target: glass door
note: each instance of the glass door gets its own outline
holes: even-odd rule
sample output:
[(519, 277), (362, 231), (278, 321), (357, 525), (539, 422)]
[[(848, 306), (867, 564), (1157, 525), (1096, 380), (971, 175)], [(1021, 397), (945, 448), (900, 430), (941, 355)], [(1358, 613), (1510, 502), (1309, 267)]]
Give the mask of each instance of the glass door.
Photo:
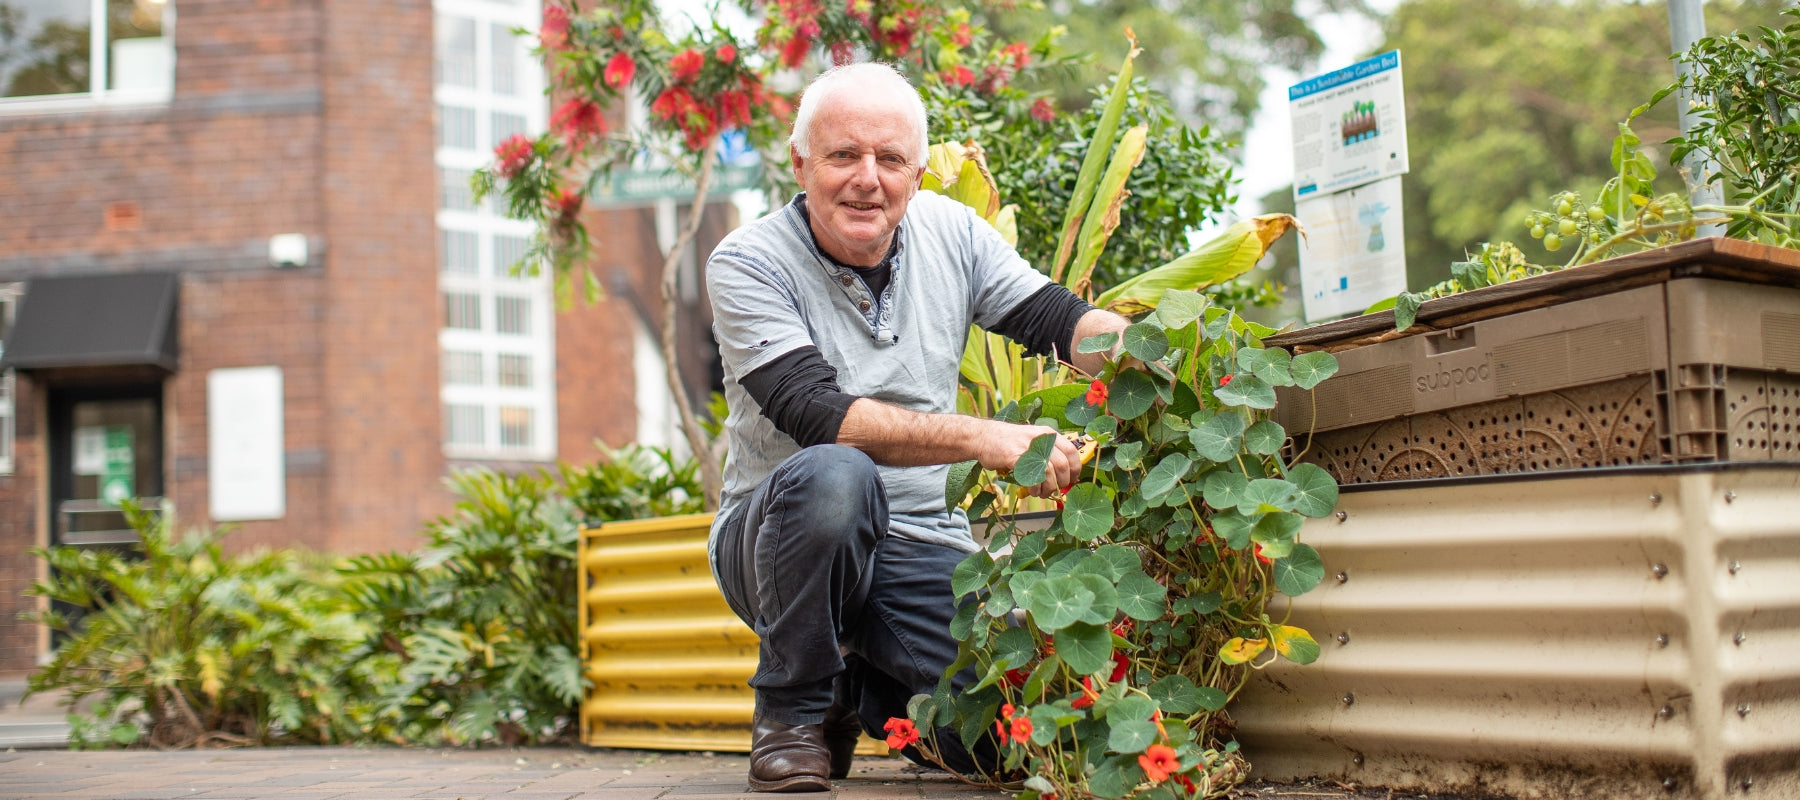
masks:
[(52, 481), (52, 545), (88, 546), (132, 543), (138, 539), (119, 508), (127, 499), (146, 509), (159, 509), (164, 491), (161, 386), (155, 384), (107, 389), (66, 389), (53, 393), (50, 397)]

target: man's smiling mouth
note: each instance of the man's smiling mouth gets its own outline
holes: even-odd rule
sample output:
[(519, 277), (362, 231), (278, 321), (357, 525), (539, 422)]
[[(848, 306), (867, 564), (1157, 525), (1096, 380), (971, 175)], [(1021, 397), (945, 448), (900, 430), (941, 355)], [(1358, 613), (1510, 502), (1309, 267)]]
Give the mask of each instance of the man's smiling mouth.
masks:
[(855, 210), (864, 211), (879, 209), (881, 206), (876, 203), (847, 202), (846, 205)]

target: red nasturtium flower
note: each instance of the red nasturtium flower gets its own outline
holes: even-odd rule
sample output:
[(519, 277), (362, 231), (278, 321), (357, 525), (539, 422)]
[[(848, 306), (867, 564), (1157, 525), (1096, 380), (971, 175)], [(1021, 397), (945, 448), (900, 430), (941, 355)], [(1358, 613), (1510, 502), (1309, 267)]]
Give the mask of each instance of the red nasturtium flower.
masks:
[(1228, 386), (1232, 381), (1235, 376), (1228, 374), (1221, 377), (1219, 381), (1219, 386), (1222, 387)]
[(1138, 760), (1148, 779), (1153, 783), (1160, 783), (1179, 770), (1179, 765), (1176, 753), (1172, 748), (1161, 744), (1152, 744), (1146, 748), (1144, 754), (1139, 756)]
[(1039, 122), (1048, 123), (1054, 120), (1055, 114), (1055, 108), (1047, 98), (1040, 98), (1034, 102), (1029, 111), (1030, 115)]
[(1033, 728), (1031, 721), (1028, 717), (1021, 716), (1011, 720), (1010, 732), (1012, 737), (1015, 742), (1022, 743), (1030, 738)]
[(704, 57), (697, 51), (693, 49), (686, 49), (672, 57), (670, 61), (670, 67), (673, 79), (679, 83), (688, 83), (698, 76), (704, 63)]
[(567, 44), (570, 19), (567, 9), (557, 5), (546, 5), (543, 10), (542, 22), (539, 33), (540, 43), (545, 49), (556, 50), (564, 48)]
[(511, 179), (521, 173), (530, 162), (534, 154), (532, 140), (523, 134), (514, 134), (495, 147), (496, 162), (496, 171), (502, 178)]
[(575, 98), (565, 102), (554, 112), (550, 121), (550, 129), (563, 139), (571, 147), (578, 147), (604, 134), (606, 127), (601, 109), (594, 103), (584, 98)]
[(1091, 707), (1100, 696), (1093, 686), (1093, 680), (1091, 676), (1084, 676), (1082, 682), (1082, 697), (1075, 699), (1071, 704), (1072, 708), (1079, 709)]
[(1112, 657), (1114, 664), (1114, 668), (1108, 682), (1117, 682), (1126, 676), (1129, 669), (1129, 660), (1122, 652), (1114, 652)]
[(1109, 397), (1109, 386), (1101, 380), (1096, 379), (1090, 383), (1090, 387), (1084, 396), (1084, 401), (1087, 405), (1099, 408)]
[(1004, 681), (1008, 686), (1016, 688), (1024, 686), (1029, 681), (1029, 673), (1021, 668), (1016, 668), (1007, 670), (1004, 676)]
[(611, 57), (604, 68), (603, 79), (606, 85), (614, 89), (620, 89), (629, 84), (635, 75), (636, 63), (629, 53), (621, 51)]
[(884, 729), (889, 734), (885, 740), (888, 747), (896, 750), (904, 748), (918, 741), (920, 737), (915, 725), (910, 719), (895, 717), (889, 719), (884, 725)]
[(1254, 554), (1256, 559), (1264, 564), (1272, 564), (1272, 560), (1263, 553), (1263, 545), (1260, 543), (1256, 543), (1254, 549)]

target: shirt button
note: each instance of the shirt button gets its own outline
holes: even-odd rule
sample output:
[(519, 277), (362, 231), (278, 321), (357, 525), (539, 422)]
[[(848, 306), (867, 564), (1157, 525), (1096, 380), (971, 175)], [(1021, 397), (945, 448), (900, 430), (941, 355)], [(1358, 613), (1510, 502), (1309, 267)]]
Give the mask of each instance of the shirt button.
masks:
[(864, 300), (859, 303), (859, 310), (866, 312), (872, 307), (870, 301)]
[(851, 286), (854, 281), (853, 277), (849, 275), (842, 275), (840, 278), (840, 282), (845, 286)]

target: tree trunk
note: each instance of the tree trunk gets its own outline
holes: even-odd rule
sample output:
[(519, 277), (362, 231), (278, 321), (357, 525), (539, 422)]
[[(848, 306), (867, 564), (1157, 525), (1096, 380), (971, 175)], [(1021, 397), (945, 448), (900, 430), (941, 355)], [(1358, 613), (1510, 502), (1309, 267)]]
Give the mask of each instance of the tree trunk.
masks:
[(718, 145), (716, 139), (702, 152), (699, 171), (696, 178), (696, 189), (688, 223), (679, 232), (663, 263), (661, 289), (663, 311), (661, 345), (665, 361), (667, 382), (679, 414), (682, 430), (691, 451), (699, 466), (706, 510), (713, 511), (717, 509), (722, 488), (721, 460), (712, 448), (693, 411), (689, 396), (681, 377), (679, 351), (677, 344), (678, 270), (683, 250), (694, 240), (703, 218)]

